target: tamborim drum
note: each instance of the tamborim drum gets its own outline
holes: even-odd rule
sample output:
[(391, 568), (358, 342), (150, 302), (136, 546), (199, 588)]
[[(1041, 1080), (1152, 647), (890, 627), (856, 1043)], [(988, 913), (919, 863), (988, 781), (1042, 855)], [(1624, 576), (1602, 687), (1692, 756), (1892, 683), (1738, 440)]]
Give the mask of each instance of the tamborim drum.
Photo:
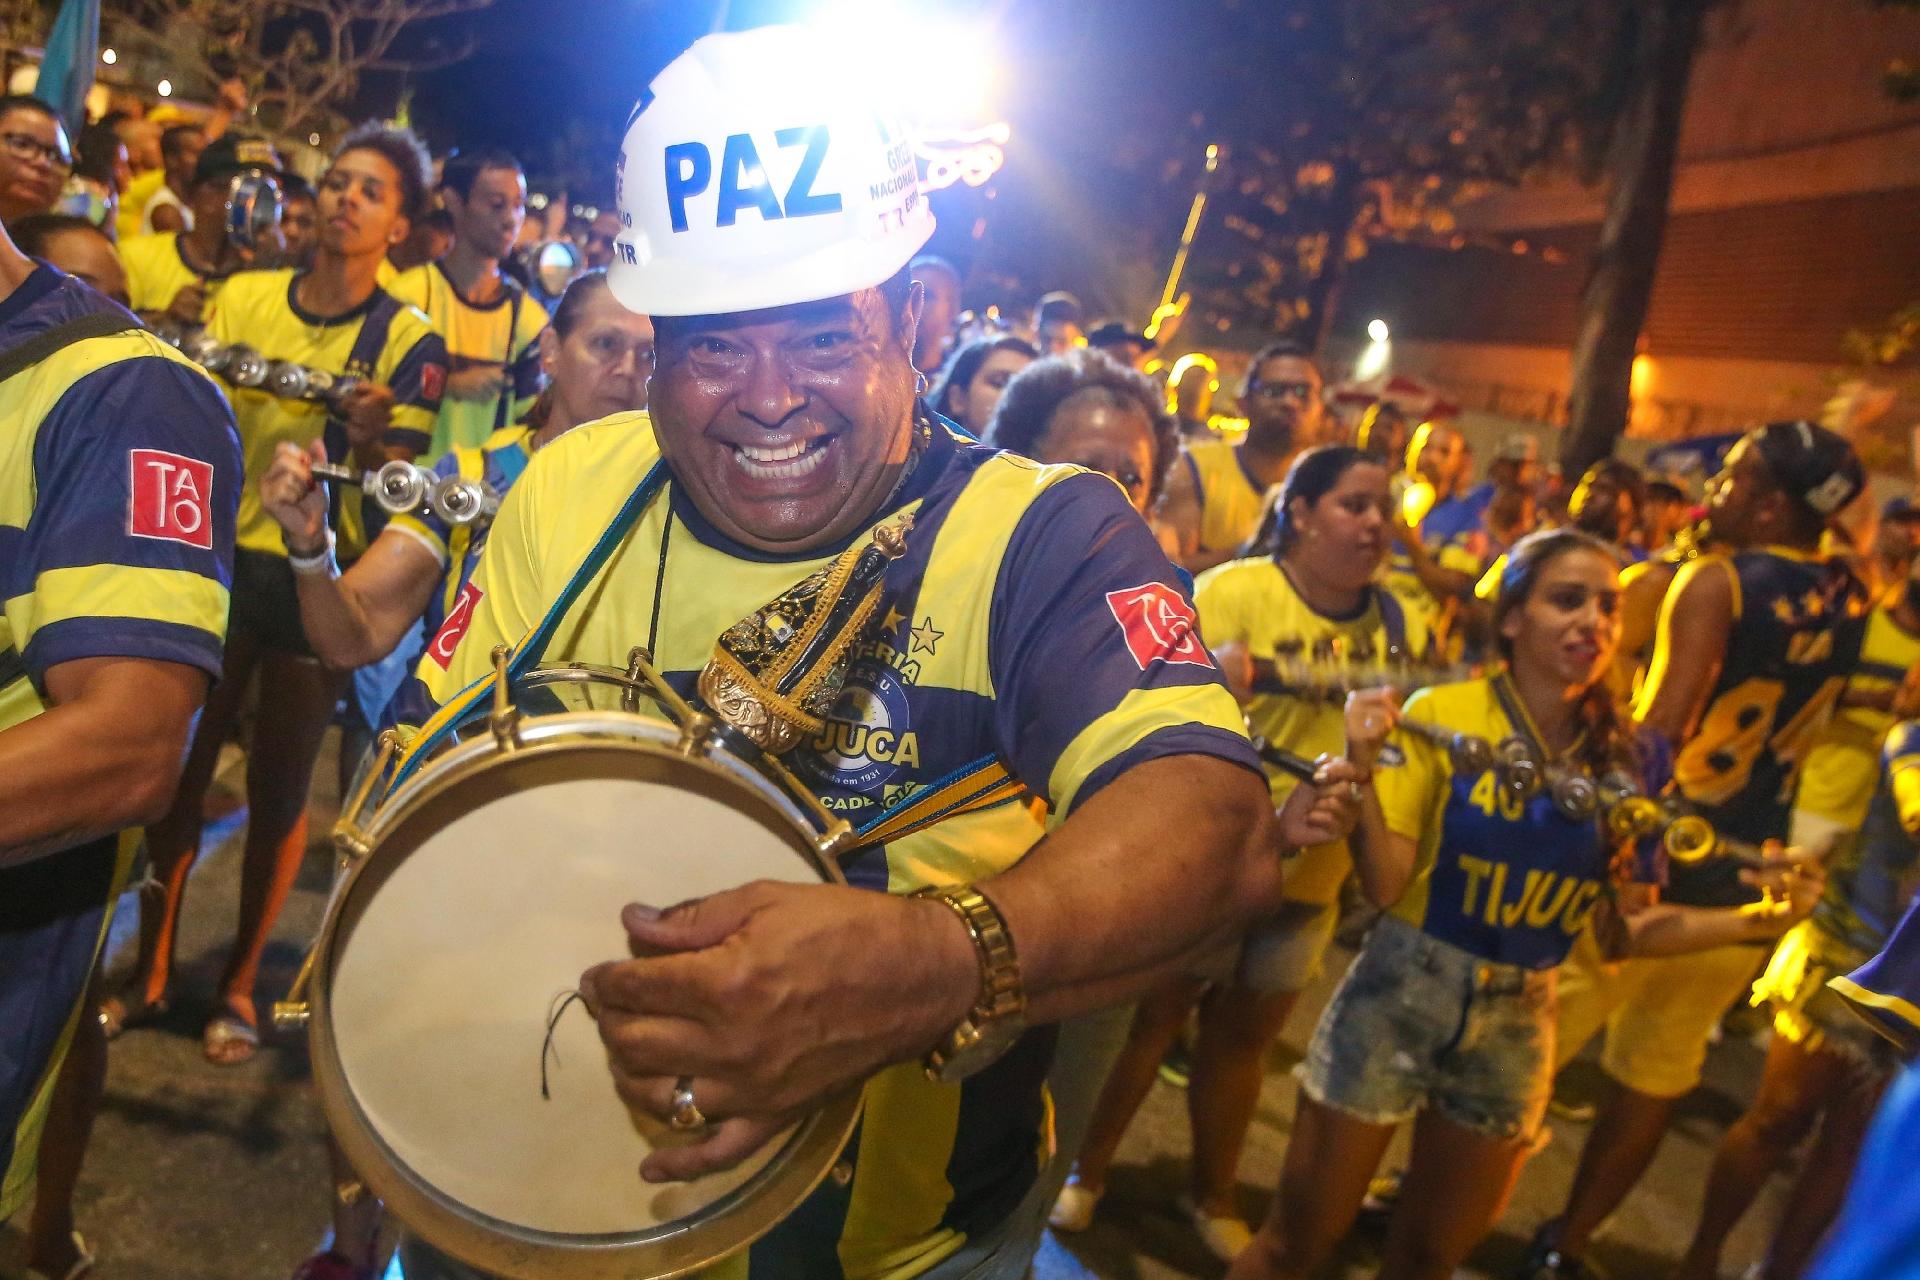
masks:
[(589, 966), (631, 954), (619, 914), (628, 901), (667, 905), (760, 880), (839, 882), (827, 814), (776, 763), (727, 746), (716, 722), (689, 709), (637, 655), (633, 668), (543, 667), (496, 691), (494, 705), (387, 791), (362, 828), (357, 811), (383, 780), (376, 765), (342, 817), (340, 841), (352, 864), (337, 885), (306, 972), (315, 1081), (333, 1134), (370, 1190), (426, 1242), (472, 1266), (516, 1280), (667, 1277), (708, 1265), (744, 1247), (789, 1213), (831, 1168), (857, 1117), (857, 1093), (832, 1101), (734, 1170), (681, 1184), (648, 1185), (637, 1166), (656, 1145), (686, 1140), (619, 1098), (593, 1020), (565, 1001)]

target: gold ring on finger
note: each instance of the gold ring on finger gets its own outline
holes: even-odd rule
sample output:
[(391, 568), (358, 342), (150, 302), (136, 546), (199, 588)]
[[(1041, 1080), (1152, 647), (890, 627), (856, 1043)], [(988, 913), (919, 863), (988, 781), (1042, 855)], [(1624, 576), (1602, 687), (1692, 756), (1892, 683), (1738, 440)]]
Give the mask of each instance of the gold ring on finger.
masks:
[(704, 1128), (707, 1122), (695, 1100), (691, 1085), (691, 1077), (677, 1078), (672, 1094), (670, 1108), (670, 1126), (676, 1131), (686, 1132)]

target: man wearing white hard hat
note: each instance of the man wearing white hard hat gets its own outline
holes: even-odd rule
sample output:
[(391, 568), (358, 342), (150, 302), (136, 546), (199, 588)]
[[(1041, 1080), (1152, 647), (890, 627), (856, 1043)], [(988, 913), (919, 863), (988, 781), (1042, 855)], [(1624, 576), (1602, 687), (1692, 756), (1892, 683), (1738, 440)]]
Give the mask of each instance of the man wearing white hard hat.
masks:
[(1033, 1245), (1017, 1212), (1045, 1160), (1045, 1080), (1058, 1019), (1134, 997), (1200, 945), (1226, 938), (1273, 899), (1281, 844), (1312, 843), (1351, 820), (1351, 767), (1337, 761), (1276, 816), (1235, 706), (1199, 638), (1181, 580), (1115, 484), (1073, 467), (1047, 467), (977, 446), (921, 404), (911, 359), (922, 296), (905, 267), (933, 233), (909, 137), (894, 111), (871, 98), (872, 69), (796, 28), (706, 37), (661, 72), (628, 125), (617, 182), (622, 225), (609, 275), (615, 295), (657, 326), (650, 410), (583, 426), (538, 455), (502, 506), (467, 602), (432, 645), (420, 677), (442, 705), (489, 675), (494, 648), (527, 635), (636, 493), (646, 502), (589, 589), (573, 598), (542, 661), (623, 664), (635, 643), (689, 696), (721, 633), (885, 526), (905, 536), (825, 727), (783, 758), (825, 805), (863, 829), (958, 770), (988, 760), (1046, 804), (1044, 825), (1020, 802), (983, 807), (842, 856), (848, 886), (755, 884), (690, 903), (629, 906), (623, 917), (639, 959), (611, 958), (581, 979), (623, 1098), (647, 1112), (704, 1126), (690, 1145), (656, 1150), (640, 1170), (652, 1182), (689, 1178), (738, 1163), (827, 1096), (865, 1082), (862, 1125), (835, 1175), (750, 1251), (751, 1276), (1023, 1275)]

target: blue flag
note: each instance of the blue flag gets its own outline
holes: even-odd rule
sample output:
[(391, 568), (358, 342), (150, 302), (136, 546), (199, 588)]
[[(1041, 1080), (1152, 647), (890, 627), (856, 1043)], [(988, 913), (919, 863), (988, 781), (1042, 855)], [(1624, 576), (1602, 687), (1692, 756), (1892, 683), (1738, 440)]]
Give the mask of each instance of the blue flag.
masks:
[(55, 109), (65, 122), (70, 133), (77, 133), (85, 124), (85, 98), (94, 82), (98, 52), (100, 0), (62, 0), (61, 7), (47, 40), (35, 95)]

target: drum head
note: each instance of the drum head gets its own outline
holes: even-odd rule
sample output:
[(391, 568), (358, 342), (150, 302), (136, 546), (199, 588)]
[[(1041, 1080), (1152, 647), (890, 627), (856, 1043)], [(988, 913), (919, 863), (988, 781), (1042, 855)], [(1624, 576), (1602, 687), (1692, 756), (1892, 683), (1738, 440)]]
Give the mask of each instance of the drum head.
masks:
[(773, 801), (717, 764), (648, 742), (563, 737), (504, 753), (473, 752), (419, 789), (398, 814), (379, 818), (375, 850), (341, 892), (315, 974), (315, 1072), (335, 1131), (363, 1178), (430, 1242), (472, 1264), (510, 1276), (671, 1275), (725, 1256), (778, 1222), (819, 1181), (845, 1140), (857, 1104), (851, 1098), (809, 1118), (739, 1168), (688, 1183), (653, 1185), (639, 1179), (638, 1165), (655, 1146), (680, 1140), (661, 1123), (630, 1110), (616, 1093), (596, 1026), (578, 1000), (548, 1022), (587, 967), (630, 954), (619, 911), (629, 901), (665, 906), (761, 879), (818, 883), (823, 877), (806, 835)]

